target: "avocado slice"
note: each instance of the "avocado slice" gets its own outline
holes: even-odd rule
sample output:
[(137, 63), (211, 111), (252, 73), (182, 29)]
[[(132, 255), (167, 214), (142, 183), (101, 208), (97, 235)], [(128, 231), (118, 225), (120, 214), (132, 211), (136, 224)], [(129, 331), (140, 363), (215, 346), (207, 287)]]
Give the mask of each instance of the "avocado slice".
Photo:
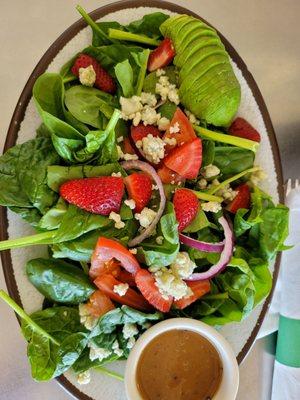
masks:
[(170, 37), (170, 31), (179, 21), (184, 20), (186, 19), (187, 15), (183, 14), (179, 14), (172, 17), (171, 17), (164, 21), (161, 25), (159, 29), (164, 37)]
[(175, 46), (178, 50), (179, 54), (181, 51), (181, 43), (187, 38), (189, 38), (190, 34), (195, 30), (209, 30), (213, 31), (213, 29), (209, 27), (204, 23), (196, 19), (191, 21), (183, 26), (181, 28), (178, 32), (178, 36), (175, 38), (174, 42)]
[(194, 54), (195, 53), (199, 51), (204, 52), (205, 48), (211, 46), (218, 47), (224, 50), (224, 47), (222, 43), (219, 39), (205, 36), (200, 41), (199, 39), (193, 44), (192, 42), (191, 44), (185, 51), (181, 52), (180, 51), (178, 55), (175, 56), (173, 63), (179, 67), (183, 66), (187, 61), (191, 59)]
[(187, 47), (192, 46), (192, 43), (197, 43), (196, 40), (201, 40), (203, 36), (205, 36), (213, 38), (217, 38), (221, 41), (219, 37), (216, 32), (205, 28), (201, 29), (196, 28), (192, 31), (191, 31), (189, 36), (184, 39), (180, 45), (180, 52), (186, 51)]
[(175, 39), (176, 41), (175, 37), (177, 37), (177, 33), (181, 31), (181, 30), (185, 25), (189, 25), (191, 22), (189, 17), (187, 16), (183, 16), (183, 18), (179, 19), (173, 24), (170, 27), (167, 32), (168, 33), (166, 37), (170, 37), (172, 40), (174, 45)]

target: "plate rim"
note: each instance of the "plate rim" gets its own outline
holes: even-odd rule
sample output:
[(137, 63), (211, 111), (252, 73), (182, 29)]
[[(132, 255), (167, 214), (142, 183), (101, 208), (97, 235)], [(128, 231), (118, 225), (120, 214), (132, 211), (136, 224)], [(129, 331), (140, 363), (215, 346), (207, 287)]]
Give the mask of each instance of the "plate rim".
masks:
[[(87, 26), (86, 22), (81, 18), (66, 29), (50, 46), (38, 62), (27, 81), (15, 107), (7, 133), (3, 150), (5, 152), (16, 143), (21, 123), (23, 121), (27, 106), (32, 96), (32, 88), (38, 76), (45, 72), (49, 65), (62, 48), (80, 31)], [(284, 204), (284, 189), (282, 167), (278, 143), (271, 119), (263, 97), (254, 78), (241, 57), (227, 39), (215, 28), (218, 33), (226, 49), (233, 60), (237, 65), (251, 90), (257, 103), (265, 125), (270, 143), (274, 161), (277, 180), (277, 189), (279, 196), (279, 201)], [(159, 0), (121, 0), (98, 8), (89, 13), (90, 17), (94, 20), (101, 18), (108, 14), (128, 8), (147, 7), (154, 7), (181, 14), (185, 13), (193, 16), (203, 21), (213, 27), (210, 23), (194, 12), (184, 7), (170, 2)], [(240, 352), (237, 356), (237, 360), (239, 364), (243, 361), (254, 343), (260, 328), (270, 305), (278, 276), (281, 257), (281, 253), (278, 253), (275, 262), (273, 276), (273, 283), (271, 291), (264, 303), (261, 311), (254, 327), (247, 341)], [(2, 267), (9, 295), (22, 307), (22, 304), (16, 280), (14, 275), (10, 250), (6, 250), (1, 252)], [(55, 378), (69, 394), (80, 400), (95, 400), (82, 392), (69, 381), (64, 375)], [(0, 240), (6, 240), (8, 237), (8, 227), (7, 208), (1, 206), (0, 211)], [(16, 316), (20, 324), (20, 318), (16, 315)]]

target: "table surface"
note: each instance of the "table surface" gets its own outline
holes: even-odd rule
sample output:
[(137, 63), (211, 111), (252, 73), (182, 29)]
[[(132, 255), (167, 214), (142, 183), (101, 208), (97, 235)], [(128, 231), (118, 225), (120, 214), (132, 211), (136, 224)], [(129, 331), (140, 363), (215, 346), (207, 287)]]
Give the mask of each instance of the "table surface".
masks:
[[(300, 164), (300, 115), (299, 111), (300, 95), (300, 23), (300, 2), (296, 0), (254, 0), (250, 1), (238, 0), (187, 0), (173, 2), (184, 6), (199, 14), (219, 29), (234, 46), (246, 63), (259, 85), (271, 115), (281, 152), (285, 179), (289, 177), (295, 178), (299, 176)], [(0, 149), (3, 145), (10, 119), (20, 93), (36, 63), (54, 40), (71, 24), (79, 18), (75, 8), (79, 0), (1, 0), (0, 31), (1, 64), (0, 69), (0, 85), (1, 89), (0, 104)], [(38, 384), (31, 380), (29, 367), (27, 363), (25, 344), (19, 332), (19, 328), (14, 314), (1, 302), (0, 307), (0, 400), (16, 400), (20, 398), (29, 400), (67, 400), (71, 398), (54, 382)], [(274, 341), (272, 337), (257, 342), (241, 367), (241, 379), (238, 400), (255, 400), (270, 399), (270, 388), (272, 373)], [(111, 1), (82, 0), (80, 4), (89, 11)], [(0, 288), (6, 288), (1, 269), (0, 274)]]

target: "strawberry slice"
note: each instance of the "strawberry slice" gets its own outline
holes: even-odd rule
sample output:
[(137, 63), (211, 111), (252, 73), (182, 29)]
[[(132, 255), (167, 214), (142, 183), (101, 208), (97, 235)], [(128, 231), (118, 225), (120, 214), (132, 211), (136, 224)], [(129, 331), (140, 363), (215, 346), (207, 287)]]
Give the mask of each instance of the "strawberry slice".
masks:
[(134, 287), (136, 286), (135, 279), (133, 275), (127, 271), (123, 269), (121, 269), (117, 277), (117, 279), (123, 283), (127, 283), (129, 286)]
[(126, 270), (131, 273), (134, 274), (140, 269), (140, 265), (132, 253), (130, 253), (128, 249), (115, 240), (110, 239), (103, 237), (99, 237), (91, 259), (91, 267), (89, 271), (89, 275), (93, 278), (95, 278), (100, 275), (108, 272), (111, 273), (107, 268), (107, 263), (113, 259), (118, 261), (122, 266)]
[(201, 166), (202, 160), (202, 143), (200, 138), (195, 138), (193, 140), (173, 149), (164, 159), (164, 164), (169, 168), (185, 178), (190, 179), (196, 178), (199, 172)]
[(170, 64), (172, 61), (176, 53), (171, 39), (167, 38), (165, 38), (156, 49), (153, 50), (150, 55), (148, 61), (148, 70), (151, 72), (164, 67)]
[(136, 152), (131, 143), (130, 139), (127, 137), (125, 137), (123, 141), (121, 146), (123, 151), (123, 153), (128, 154), (136, 154)]
[(250, 205), (250, 198), (251, 198), (249, 185), (245, 184), (242, 184), (233, 190), (237, 191), (237, 195), (236, 196), (228, 206), (226, 207), (229, 212), (235, 213), (241, 208), (249, 209)]
[(229, 132), (231, 135), (247, 139), (254, 141), (259, 142), (261, 141), (261, 137), (258, 131), (249, 123), (244, 119), (239, 117), (233, 121), (233, 122), (229, 128)]
[(176, 308), (181, 309), (183, 309), (191, 304), (210, 291), (210, 281), (208, 280), (205, 280), (201, 281), (193, 281), (187, 282), (188, 287), (189, 286), (193, 293), (191, 296), (177, 300), (175, 300), (173, 304), (174, 304)]
[(110, 93), (115, 93), (116, 87), (114, 80), (110, 74), (100, 65), (96, 59), (89, 55), (81, 53), (76, 59), (71, 69), (71, 71), (75, 76), (79, 77), (79, 68), (86, 68), (92, 66), (95, 72), (96, 76), (96, 80), (94, 86), (99, 89), (105, 92)]
[(152, 183), (151, 179), (147, 174), (143, 173), (133, 173), (124, 179), (124, 180), (129, 197), (134, 200), (136, 205), (135, 210), (137, 213), (141, 212), (144, 207), (148, 204), (151, 198), (152, 192)]
[(117, 302), (142, 311), (149, 311), (153, 308), (151, 306), (145, 299), (142, 295), (138, 293), (132, 288), (128, 288), (125, 295), (121, 296), (114, 291), (114, 286), (118, 285), (122, 283), (116, 279), (111, 275), (106, 274), (102, 274), (94, 280), (94, 284), (105, 294), (112, 300)]
[[(195, 133), (192, 125), (187, 117), (180, 108), (177, 108), (171, 121), (170, 126), (166, 132), (164, 136), (164, 138), (175, 138), (177, 142), (177, 145), (181, 145), (183, 143), (189, 142), (197, 137)], [(178, 128), (180, 130), (177, 132), (171, 133), (170, 128), (174, 129)], [(168, 150), (172, 148), (173, 147), (169, 145), (168, 144), (167, 149)]]
[(133, 139), (134, 143), (141, 140), (148, 135), (151, 134), (155, 137), (160, 136), (160, 132), (158, 128), (156, 126), (150, 125), (144, 126), (146, 125), (140, 124), (136, 126), (131, 126), (131, 138)]
[(162, 182), (162, 183), (167, 184), (172, 183), (176, 184), (184, 181), (184, 178), (178, 174), (167, 167), (163, 164), (157, 171), (158, 174)]
[(173, 202), (177, 221), (179, 222), (178, 230), (181, 231), (187, 227), (191, 223), (195, 217), (198, 211), (200, 203), (196, 196), (191, 190), (182, 188), (176, 190), (173, 198)]
[(140, 269), (135, 276), (136, 285), (142, 294), (146, 299), (149, 303), (162, 312), (167, 312), (170, 310), (172, 303), (173, 299), (170, 295), (167, 299), (164, 298), (155, 284), (155, 280), (152, 274), (148, 271), (144, 269)]
[(91, 296), (88, 303), (87, 304), (88, 310), (89, 308), (89, 313), (95, 317), (99, 317), (114, 309), (115, 307), (109, 297), (99, 290), (96, 290)]
[(105, 176), (100, 177), (84, 178), (67, 181), (60, 186), (60, 194), (63, 199), (72, 204), (76, 205), (76, 206), (89, 212), (106, 216), (110, 214), (111, 211), (119, 212), (124, 191), (124, 186), (123, 179), (119, 177)]

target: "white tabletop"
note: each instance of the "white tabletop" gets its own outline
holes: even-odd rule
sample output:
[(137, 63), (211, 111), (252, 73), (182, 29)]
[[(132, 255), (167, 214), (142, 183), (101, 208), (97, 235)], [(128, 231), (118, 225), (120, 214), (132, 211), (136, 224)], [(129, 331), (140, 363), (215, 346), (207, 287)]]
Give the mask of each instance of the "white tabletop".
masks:
[[(234, 46), (245, 61), (260, 87), (270, 112), (280, 146), (285, 177), (298, 177), (300, 169), (300, 115), (299, 111), (300, 97), (300, 26), (299, 22), (300, 12), (300, 2), (296, 0), (187, 0), (173, 2), (185, 6), (202, 16), (218, 28)], [(1, 51), (0, 80), (1, 93), (0, 98), (0, 150), (3, 146), (8, 125), (19, 95), (35, 65), (52, 42), (71, 24), (79, 18), (75, 8), (79, 0), (1, 0), (0, 27), (0, 47)], [(54, 400), (67, 400), (71, 398), (55, 382), (43, 383), (36, 383), (30, 379), (30, 372), (26, 357), (26, 347), (14, 315), (1, 301), (0, 306), (0, 400)], [(255, 347), (253, 352), (241, 367), (241, 382), (238, 400), (259, 400), (268, 398), (258, 391), (260, 366), (255, 355), (260, 351), (261, 345)], [(81, 5), (89, 11), (111, 2), (106, 0), (81, 0)], [(0, 288), (6, 288), (1, 269), (0, 274)]]

